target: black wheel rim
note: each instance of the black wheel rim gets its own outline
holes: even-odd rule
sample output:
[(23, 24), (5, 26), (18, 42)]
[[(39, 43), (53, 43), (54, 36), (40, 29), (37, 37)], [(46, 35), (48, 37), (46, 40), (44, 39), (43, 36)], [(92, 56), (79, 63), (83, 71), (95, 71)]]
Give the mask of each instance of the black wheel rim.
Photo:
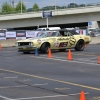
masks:
[(78, 48), (81, 50), (82, 48), (83, 50), (84, 44), (83, 42), (79, 42)]
[(46, 44), (45, 49), (45, 50), (47, 53), (49, 48), (50, 48), (48, 44)]

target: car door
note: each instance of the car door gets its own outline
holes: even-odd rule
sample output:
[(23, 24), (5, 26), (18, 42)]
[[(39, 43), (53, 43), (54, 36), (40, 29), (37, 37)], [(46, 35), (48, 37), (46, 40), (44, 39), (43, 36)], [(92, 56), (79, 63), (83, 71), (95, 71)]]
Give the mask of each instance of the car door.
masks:
[(59, 48), (64, 48), (62, 49), (67, 48), (68, 48), (69, 37), (67, 35), (67, 31), (60, 31), (60, 35), (57, 40), (58, 40), (59, 44)]
[(75, 47), (76, 43), (76, 40), (73, 33), (70, 31), (67, 32), (68, 42), (68, 46), (66, 47), (71, 48)]
[(75, 47), (76, 41), (76, 40), (72, 32), (70, 31), (65, 30), (63, 33), (63, 36), (60, 37), (59, 40), (60, 41), (59, 48), (71, 48)]

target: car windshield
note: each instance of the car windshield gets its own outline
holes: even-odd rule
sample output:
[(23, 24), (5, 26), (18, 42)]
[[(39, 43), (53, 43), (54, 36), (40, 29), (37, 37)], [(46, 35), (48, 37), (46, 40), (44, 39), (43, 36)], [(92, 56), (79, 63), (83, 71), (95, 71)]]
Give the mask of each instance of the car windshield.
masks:
[(52, 37), (59, 36), (59, 32), (57, 31), (46, 31), (42, 32), (39, 32), (37, 35), (37, 37)]

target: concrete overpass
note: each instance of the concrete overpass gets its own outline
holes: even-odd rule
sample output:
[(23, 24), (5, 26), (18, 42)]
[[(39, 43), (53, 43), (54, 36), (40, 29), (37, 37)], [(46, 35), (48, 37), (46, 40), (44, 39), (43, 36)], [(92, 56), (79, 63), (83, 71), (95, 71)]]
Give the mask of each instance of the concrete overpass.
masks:
[[(78, 23), (86, 23), (92, 21), (92, 26), (90, 27), (100, 28), (100, 6), (87, 6), (89, 7), (71, 8), (67, 9), (57, 10), (52, 11), (53, 15), (52, 18), (49, 18), (49, 25), (62, 25)], [(32, 27), (30, 26), (37, 27), (38, 25), (41, 26), (46, 26), (46, 19), (44, 18), (42, 18), (42, 12), (33, 12), (29, 13), (24, 13), (20, 14), (22, 13), (17, 14), (1, 15), (0, 16), (0, 28), (13, 28), (17, 27), (15, 28), (22, 27)], [(67, 27), (66, 25), (65, 27)]]

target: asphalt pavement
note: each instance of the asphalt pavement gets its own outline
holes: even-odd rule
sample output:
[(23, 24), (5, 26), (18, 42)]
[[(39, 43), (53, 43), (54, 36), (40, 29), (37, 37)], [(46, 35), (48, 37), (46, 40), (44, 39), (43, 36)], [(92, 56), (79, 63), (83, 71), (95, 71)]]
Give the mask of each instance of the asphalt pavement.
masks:
[(73, 49), (71, 49), (72, 56), (73, 60), (68, 60), (68, 49), (64, 52), (52, 51), (52, 58), (48, 58), (48, 54), (41, 54), (40, 52), (38, 56), (36, 56), (33, 51), (33, 53), (27, 54), (20, 53), (18, 52), (16, 47), (1, 48), (3, 49), (1, 50), (0, 51), (0, 100), (80, 100), (80, 95), (81, 91), (84, 91), (85, 96), (86, 100), (100, 100), (100, 64), (98, 64), (98, 59), (100, 55), (100, 44), (90, 44), (83, 50), (85, 51), (76, 51)]

